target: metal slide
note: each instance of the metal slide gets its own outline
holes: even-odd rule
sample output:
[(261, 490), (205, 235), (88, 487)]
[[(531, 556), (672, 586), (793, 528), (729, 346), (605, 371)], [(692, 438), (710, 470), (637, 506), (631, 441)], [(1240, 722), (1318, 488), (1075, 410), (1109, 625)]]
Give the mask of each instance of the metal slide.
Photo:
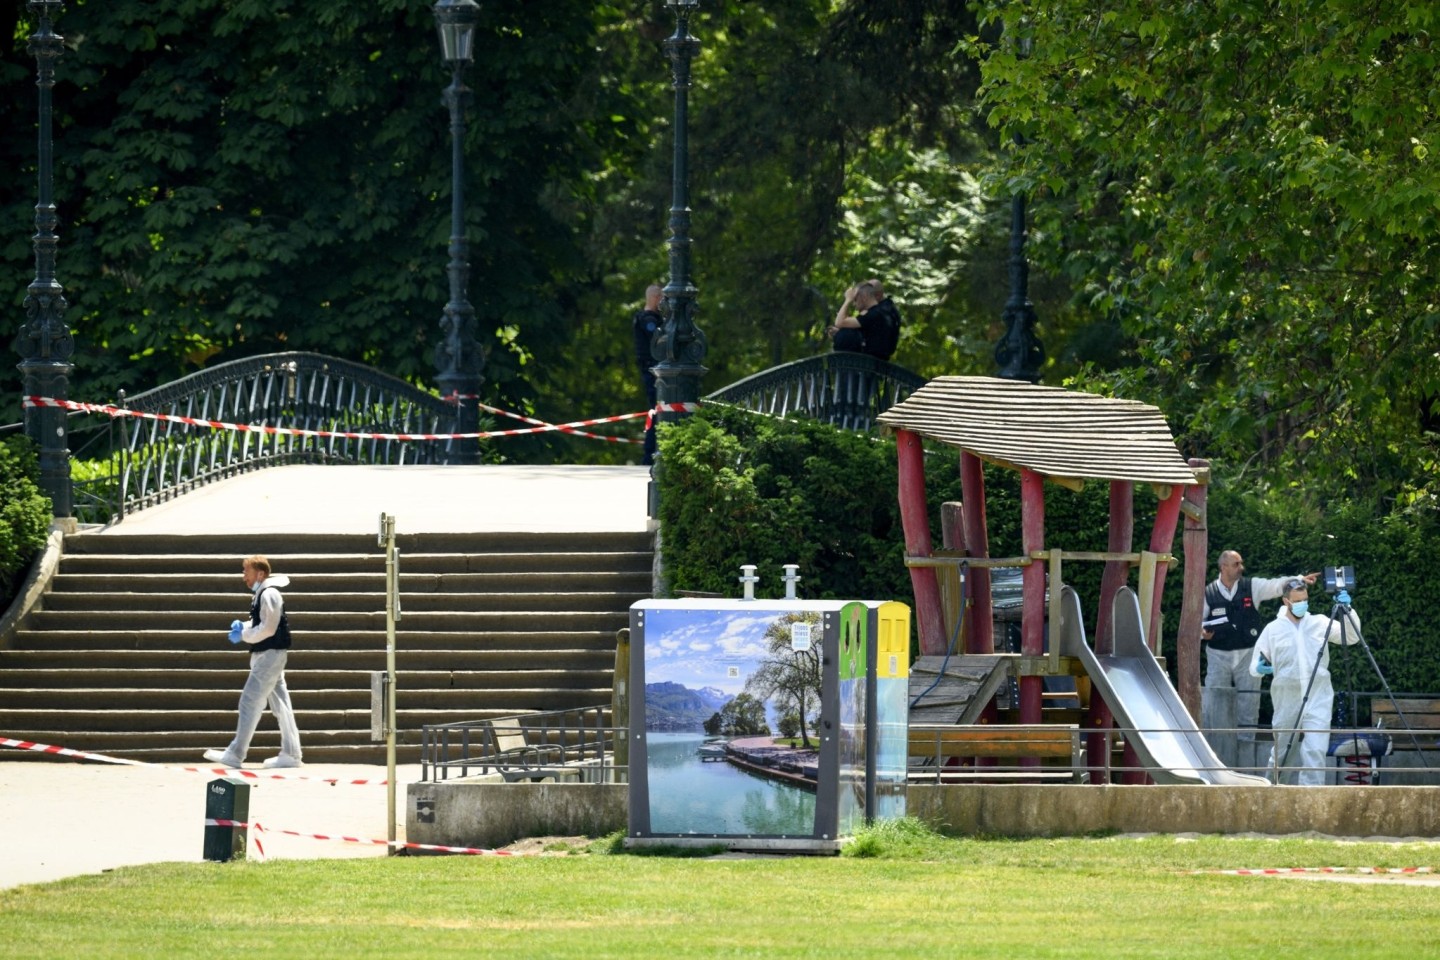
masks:
[(1117, 723), (1157, 784), (1270, 785), (1265, 778), (1236, 772), (1224, 765), (1196, 726), (1168, 678), (1145, 643), (1143, 623), (1136, 594), (1126, 586), (1114, 597), (1114, 655), (1097, 656), (1086, 641), (1078, 595), (1067, 585), (1062, 590), (1062, 653), (1080, 659), (1093, 683), (1108, 704)]

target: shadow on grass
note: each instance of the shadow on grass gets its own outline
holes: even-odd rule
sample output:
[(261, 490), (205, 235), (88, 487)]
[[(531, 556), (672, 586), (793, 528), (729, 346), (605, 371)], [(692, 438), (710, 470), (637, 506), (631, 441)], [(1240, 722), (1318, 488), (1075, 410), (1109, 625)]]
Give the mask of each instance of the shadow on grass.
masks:
[(726, 852), (728, 848), (723, 844), (716, 844), (699, 847), (662, 845), (633, 848), (628, 848), (623, 844), (626, 838), (624, 830), (618, 830), (591, 843), (587, 849), (589, 853), (603, 855), (621, 855), (641, 857), (704, 858)]

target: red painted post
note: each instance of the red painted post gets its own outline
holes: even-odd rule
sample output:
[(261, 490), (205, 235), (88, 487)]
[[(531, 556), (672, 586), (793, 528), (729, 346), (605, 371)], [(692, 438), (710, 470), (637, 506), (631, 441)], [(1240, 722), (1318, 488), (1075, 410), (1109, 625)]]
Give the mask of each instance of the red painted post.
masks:
[[(1022, 568), (1022, 603), (1021, 651), (1023, 656), (1038, 658), (1044, 654), (1046, 564), (1036, 561)], [(1022, 542), (1024, 555), (1029, 556), (1035, 551), (1044, 550), (1044, 500), (1043, 477), (1034, 471), (1026, 469), (1021, 471)], [(1042, 722), (1043, 678), (1039, 676), (1021, 676), (1020, 681), (1020, 723), (1035, 724)], [(1038, 758), (1024, 758), (1021, 765), (1038, 766)], [(1054, 584), (1053, 589), (1060, 589), (1060, 584)]]
[[(1113, 601), (1120, 588), (1129, 582), (1130, 564), (1123, 561), (1107, 561), (1103, 572), (1099, 608), (1097, 612), (1094, 648), (1097, 655), (1109, 655), (1113, 653)], [(1108, 551), (1118, 553), (1127, 553), (1132, 550), (1134, 521), (1133, 508), (1133, 482), (1116, 480), (1110, 484), (1109, 532)]]
[[(962, 513), (964, 541), (971, 557), (989, 558), (983, 464), (979, 457), (963, 450), (960, 455), (960, 470), (962, 489)], [(968, 635), (966, 653), (993, 654), (993, 603), (989, 568), (972, 568), (970, 572), (971, 621), (973, 629)]]
[[(1162, 554), (1168, 553), (1173, 544), (1174, 534), (1180, 513), (1180, 506), (1184, 491), (1184, 486), (1174, 486), (1169, 497), (1159, 503), (1150, 543), (1151, 552)], [(1148, 616), (1147, 637), (1151, 650), (1157, 653), (1161, 650), (1160, 625), (1164, 582), (1168, 564), (1161, 562), (1156, 565), (1153, 601)], [(1151, 782), (1150, 777), (1140, 769), (1140, 758), (1131, 745), (1127, 743), (1125, 751), (1125, 766), (1131, 770), (1123, 776), (1123, 782), (1129, 784), (1143, 784)]]
[(1182, 608), (1177, 639), (1177, 675), (1179, 696), (1197, 725), (1201, 718), (1201, 688), (1200, 667), (1201, 621), (1203, 617), (1203, 596), (1206, 584), (1208, 542), (1207, 503), (1209, 461), (1201, 459), (1191, 459), (1187, 462), (1203, 482), (1186, 487), (1184, 499), (1193, 509), (1185, 514), (1183, 535), (1184, 567)]
[[(920, 437), (910, 431), (896, 430), (898, 465), (898, 497), (907, 556), (928, 557), (933, 553), (926, 498), (922, 443)], [(943, 655), (947, 646), (936, 569), (927, 567), (910, 567), (921, 655)]]
[[(941, 504), (942, 547), (965, 555), (966, 551), (963, 524), (963, 504), (958, 502), (946, 502)], [(964, 601), (972, 586), (968, 568), (962, 575), (959, 615), (961, 622), (960, 633), (964, 636), (967, 647), (971, 642), (973, 627), (970, 621), (970, 612)], [(956, 627), (953, 623), (947, 626), (950, 637), (947, 641), (947, 651), (954, 638)]]
[[(1181, 503), (1185, 489), (1184, 485), (1176, 485), (1171, 490), (1170, 496), (1159, 503), (1150, 544), (1151, 553), (1166, 554), (1171, 550), (1180, 513)], [(1151, 609), (1149, 613), (1147, 632), (1151, 649), (1158, 654), (1161, 649), (1161, 604), (1168, 563), (1161, 562), (1156, 565), (1154, 592)]]
[[(1128, 582), (1130, 566), (1126, 561), (1107, 561), (1104, 569), (1094, 637), (1094, 649), (1098, 657), (1113, 654), (1113, 602), (1118, 590)], [(1101, 695), (1093, 689), (1086, 724), (1092, 732), (1087, 735), (1087, 756), (1090, 760), (1091, 782), (1097, 784), (1108, 783), (1107, 765), (1103, 759), (1109, 743), (1106, 733), (1113, 725), (1113, 714)], [(1133, 540), (1133, 482), (1116, 480), (1110, 483), (1110, 499), (1108, 551), (1115, 553), (1131, 552)]]

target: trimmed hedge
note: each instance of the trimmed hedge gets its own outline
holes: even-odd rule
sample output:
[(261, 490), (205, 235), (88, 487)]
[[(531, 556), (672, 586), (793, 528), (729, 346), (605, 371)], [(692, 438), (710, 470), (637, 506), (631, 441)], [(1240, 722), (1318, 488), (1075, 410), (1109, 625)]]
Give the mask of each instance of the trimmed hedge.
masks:
[(17, 584), (46, 543), (52, 516), (51, 500), (39, 490), (39, 463), (33, 445), (25, 436), (13, 436), (0, 442), (0, 592), (5, 606), (12, 600)]
[[(708, 407), (684, 421), (661, 427), (659, 470), (661, 549), (668, 596), (687, 589), (738, 596), (740, 565), (757, 564), (759, 597), (783, 596), (781, 564), (800, 564), (800, 597), (913, 600), (898, 509), (894, 440), (859, 435), (807, 420), (778, 420), (728, 408)], [(1270, 576), (1317, 571), (1328, 565), (1353, 564), (1359, 585), (1353, 596), (1368, 643), (1393, 690), (1440, 691), (1440, 579), (1428, 575), (1440, 529), (1435, 512), (1384, 515), (1371, 504), (1344, 503), (1316, 515), (1275, 496), (1268, 502), (1227, 485), (1222, 475), (1210, 485), (1208, 509), (1210, 578), (1221, 549), (1239, 549), (1254, 575)], [(1046, 540), (1067, 550), (1105, 550), (1108, 542), (1108, 484), (1091, 482), (1079, 493), (1051, 485), (1046, 486)], [(987, 516), (992, 557), (1021, 553), (1018, 472), (986, 466)], [(960, 499), (957, 453), (938, 444), (927, 450), (927, 489), (933, 542), (940, 544), (940, 503)], [(1336, 689), (1380, 689), (1362, 653), (1331, 653)], [(1065, 565), (1065, 580), (1078, 590), (1092, 619), (1103, 565), (1073, 561)], [(1167, 579), (1163, 649), (1172, 664), (1181, 599), (1178, 563)], [(1157, 502), (1149, 487), (1136, 487), (1134, 548), (1148, 547)], [(1331, 600), (1319, 585), (1310, 592), (1315, 609), (1328, 610)], [(1178, 527), (1172, 549), (1180, 556), (1181, 539)]]

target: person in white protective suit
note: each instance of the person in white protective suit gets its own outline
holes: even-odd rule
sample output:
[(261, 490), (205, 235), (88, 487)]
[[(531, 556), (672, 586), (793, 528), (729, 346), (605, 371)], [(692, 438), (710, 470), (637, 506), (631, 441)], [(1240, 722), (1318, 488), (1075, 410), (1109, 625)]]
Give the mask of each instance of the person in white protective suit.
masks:
[[(1323, 785), (1333, 702), (1333, 690), (1328, 669), (1328, 643), (1357, 643), (1360, 637), (1360, 617), (1346, 606), (1343, 615), (1333, 620), (1327, 615), (1309, 612), (1307, 583), (1302, 578), (1293, 578), (1285, 584), (1281, 608), (1276, 618), (1259, 634), (1250, 663), (1251, 675), (1272, 677), (1270, 691), (1273, 708), (1272, 727), (1274, 738), (1269, 767), (1275, 771), (1277, 764), (1299, 768), (1298, 785)], [(1289, 782), (1294, 775), (1277, 770), (1277, 782)]]

